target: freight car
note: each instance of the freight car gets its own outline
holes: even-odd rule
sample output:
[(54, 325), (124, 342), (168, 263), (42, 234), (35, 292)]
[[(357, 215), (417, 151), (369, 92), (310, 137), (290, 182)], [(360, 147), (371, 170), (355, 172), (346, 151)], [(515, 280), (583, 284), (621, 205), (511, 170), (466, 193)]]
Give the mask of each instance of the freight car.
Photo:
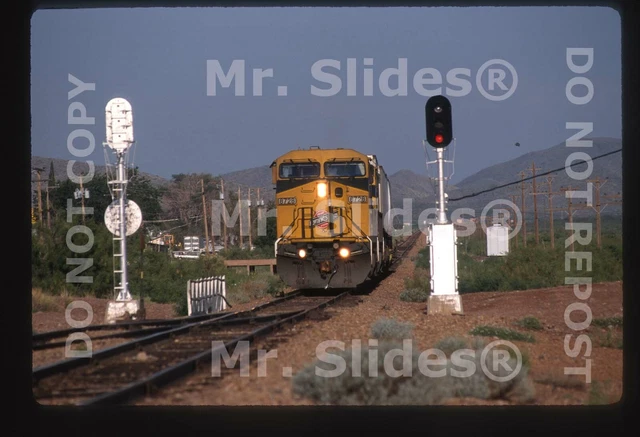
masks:
[(278, 273), (285, 283), (295, 289), (353, 288), (384, 273), (391, 264), (392, 239), (384, 222), (391, 208), (390, 185), (386, 174), (375, 155), (368, 155), (347, 148), (327, 149), (312, 147), (308, 149), (293, 150), (277, 158), (271, 165), (273, 182), (276, 190), (277, 228), (278, 237), (275, 243), (276, 264)]

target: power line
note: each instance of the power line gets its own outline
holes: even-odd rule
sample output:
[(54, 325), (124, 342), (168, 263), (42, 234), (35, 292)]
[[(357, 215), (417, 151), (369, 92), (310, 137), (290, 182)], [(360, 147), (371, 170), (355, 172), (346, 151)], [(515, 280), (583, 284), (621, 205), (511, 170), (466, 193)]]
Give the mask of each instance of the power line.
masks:
[[(473, 197), (499, 189), (514, 185), (533, 178), (551, 174), (578, 165), (588, 162), (583, 160), (584, 161), (578, 161), (573, 163), (569, 166), (564, 166), (556, 169), (541, 173), (538, 173), (534, 176), (530, 176), (520, 180), (508, 183), (467, 195), (456, 198), (449, 198), (449, 202), (461, 200)], [(613, 151), (591, 158), (591, 161), (622, 151), (622, 149), (618, 149)]]

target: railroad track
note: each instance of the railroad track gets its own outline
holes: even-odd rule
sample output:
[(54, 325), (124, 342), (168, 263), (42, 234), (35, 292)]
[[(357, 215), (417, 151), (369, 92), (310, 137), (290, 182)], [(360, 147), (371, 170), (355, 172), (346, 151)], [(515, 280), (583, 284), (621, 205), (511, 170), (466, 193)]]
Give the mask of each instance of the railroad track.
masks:
[[(135, 321), (119, 322), (112, 324), (91, 325), (81, 328), (72, 328), (61, 330), (39, 333), (32, 335), (32, 350), (40, 350), (66, 346), (66, 338), (76, 333), (100, 332), (103, 334), (91, 335), (91, 340), (136, 337), (140, 337), (163, 331), (168, 330), (180, 325), (184, 325), (200, 321), (209, 320), (223, 316), (230, 313), (226, 311), (212, 314), (208, 314), (195, 316), (190, 316), (168, 319), (144, 320)], [(52, 341), (61, 338), (65, 340), (57, 341)]]
[(246, 311), (231, 313), (215, 318), (184, 325), (150, 335), (94, 353), (91, 357), (69, 359), (36, 368), (32, 372), (34, 398), (41, 403), (88, 405), (121, 403), (145, 394), (194, 370), (201, 364), (211, 361), (212, 342), (218, 340), (224, 342), (224, 347), (230, 352), (239, 341), (251, 341), (283, 326), (300, 320), (349, 294), (345, 292), (335, 296), (306, 296), (300, 292), (296, 292)]
[[(77, 332), (89, 330), (100, 331), (119, 329), (120, 332), (104, 334), (91, 339), (134, 336), (139, 338), (98, 351), (87, 357), (77, 357), (34, 368), (32, 372), (34, 399), (43, 404), (64, 404), (89, 405), (125, 403), (135, 398), (149, 393), (195, 370), (203, 363), (210, 362), (213, 351), (211, 342), (219, 340), (230, 355), (239, 341), (251, 341), (264, 336), (288, 324), (295, 323), (352, 293), (346, 291), (330, 296), (308, 296), (302, 291), (296, 291), (246, 311), (220, 313), (163, 320), (134, 321), (113, 325), (99, 325), (34, 335), (34, 348), (62, 346), (64, 342), (45, 342)], [(414, 245), (421, 232), (417, 232), (399, 244), (394, 251), (392, 270)], [(375, 281), (364, 287), (373, 289), (379, 281)]]
[(410, 236), (396, 245), (392, 259), (392, 264), (390, 269), (392, 273), (400, 262), (408, 252), (415, 244), (420, 236), (423, 235), (421, 231), (417, 231)]

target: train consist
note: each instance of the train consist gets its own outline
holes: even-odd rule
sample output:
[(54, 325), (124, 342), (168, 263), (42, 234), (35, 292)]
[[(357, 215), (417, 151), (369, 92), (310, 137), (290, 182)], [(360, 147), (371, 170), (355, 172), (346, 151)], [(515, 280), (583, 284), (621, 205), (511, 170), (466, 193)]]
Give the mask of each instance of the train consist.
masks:
[(391, 207), (390, 184), (383, 167), (379, 164), (375, 155), (366, 155), (352, 149), (323, 149), (313, 147), (309, 149), (293, 150), (277, 158), (272, 164), (272, 178), (276, 191), (277, 225), (278, 237), (275, 243), (276, 264), (278, 273), (285, 283), (297, 289), (354, 288), (368, 279), (377, 277), (387, 269), (391, 262), (392, 239), (383, 223)]

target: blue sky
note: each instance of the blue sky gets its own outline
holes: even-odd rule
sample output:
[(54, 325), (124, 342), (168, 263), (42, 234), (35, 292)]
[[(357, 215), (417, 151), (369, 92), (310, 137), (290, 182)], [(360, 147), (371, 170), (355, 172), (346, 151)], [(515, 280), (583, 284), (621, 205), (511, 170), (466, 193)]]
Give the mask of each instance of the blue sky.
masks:
[[(105, 105), (113, 97), (125, 97), (132, 105), (136, 143), (135, 162), (143, 171), (167, 177), (177, 173), (207, 172), (215, 175), (272, 163), (276, 157), (300, 146), (345, 147), (376, 155), (389, 174), (404, 169), (426, 174), (422, 141), (425, 136), (424, 104), (438, 84), (433, 68), (441, 75), (441, 92), (451, 100), (456, 141), (454, 183), (490, 165), (561, 143), (576, 132), (565, 129), (565, 122), (594, 122), (593, 136), (621, 137), (621, 23), (617, 11), (602, 7), (427, 7), (423, 8), (185, 8), (42, 10), (33, 14), (31, 59), (32, 155), (48, 157), (92, 160), (98, 165), (104, 165)], [(217, 81), (216, 95), (207, 95), (207, 82), (214, 76), (206, 61), (217, 61), (226, 74), (234, 60), (244, 60), (245, 96), (235, 95), (233, 86), (225, 88)], [(407, 95), (385, 96), (378, 80), (384, 70), (396, 68), (406, 58)], [(67, 148), (67, 137), (76, 128), (86, 128), (95, 136), (95, 149), (88, 157), (75, 158)], [(569, 79), (583, 75), (593, 84), (593, 97), (586, 105), (571, 104), (564, 91)], [(504, 100), (492, 100), (482, 95), (475, 80), (481, 65), (493, 60), (507, 61), (517, 73), (517, 87), (509, 70), (494, 63), (480, 78), (480, 85), (491, 95), (505, 94), (495, 79), (490, 87), (490, 73), (513, 93)], [(593, 48), (593, 66), (584, 74), (573, 73), (566, 64), (567, 48)], [(312, 94), (312, 87), (326, 90), (331, 86), (311, 69), (315, 62), (340, 61), (340, 70), (325, 66), (321, 70), (343, 86), (335, 95), (320, 96)], [(73, 100), (84, 104), (95, 125), (69, 125), (66, 112)], [(273, 69), (273, 78), (264, 78), (262, 96), (253, 95), (252, 69)], [(68, 80), (69, 74), (96, 87), (67, 100), (74, 86)], [(372, 72), (373, 96), (366, 96), (363, 84), (366, 70)], [(355, 59), (355, 82), (347, 77), (347, 58)], [(388, 88), (394, 89), (400, 84), (392, 73)], [(355, 83), (355, 95), (347, 95), (347, 82)], [(585, 86), (574, 87), (575, 96), (585, 96)], [(287, 96), (278, 96), (278, 86), (287, 86)], [(420, 76), (433, 81), (420, 85)], [(372, 66), (363, 66), (366, 58), (372, 59)], [(583, 64), (586, 58), (575, 58), (576, 64)], [(418, 87), (413, 83), (418, 72)]]

